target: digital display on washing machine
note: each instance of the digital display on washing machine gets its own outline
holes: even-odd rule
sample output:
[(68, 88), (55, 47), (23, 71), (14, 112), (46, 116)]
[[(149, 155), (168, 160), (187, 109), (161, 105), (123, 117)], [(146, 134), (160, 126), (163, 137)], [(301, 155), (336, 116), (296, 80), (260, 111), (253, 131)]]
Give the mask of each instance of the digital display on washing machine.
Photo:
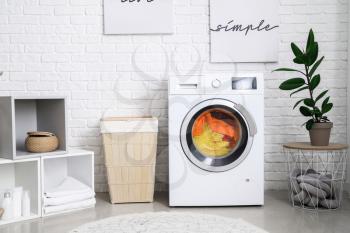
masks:
[(257, 88), (257, 81), (256, 77), (233, 77), (232, 80), (232, 90), (256, 90)]

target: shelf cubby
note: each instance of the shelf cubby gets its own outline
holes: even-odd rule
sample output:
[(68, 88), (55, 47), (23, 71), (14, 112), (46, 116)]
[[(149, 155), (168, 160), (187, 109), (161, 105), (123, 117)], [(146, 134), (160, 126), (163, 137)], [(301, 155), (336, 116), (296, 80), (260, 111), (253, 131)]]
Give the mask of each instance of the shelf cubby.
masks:
[[(66, 105), (64, 97), (39, 97), (35, 98), (31, 97), (9, 97), (0, 97), (0, 157), (8, 159), (18, 159), (36, 157), (41, 155), (56, 154), (62, 154), (66, 152), (67, 148), (67, 141), (66, 143), (67, 134)], [(56, 151), (45, 153), (31, 153), (26, 151), (25, 146), (25, 140), (29, 131), (45, 131), (55, 133), (59, 140), (59, 147)]]
[[(45, 191), (52, 188), (57, 186), (68, 176), (72, 177), (78, 180), (88, 186), (94, 191), (94, 153), (90, 151), (80, 150), (73, 150), (66, 154), (58, 155), (42, 156), (42, 197), (44, 197)], [(47, 216), (57, 214), (65, 213), (78, 210), (83, 208), (68, 210), (51, 214), (45, 214), (43, 205), (42, 216)], [(93, 207), (91, 206), (87, 207), (84, 208)]]
[(23, 190), (28, 190), (30, 194), (31, 206), (31, 215), (27, 217), (21, 217), (8, 220), (0, 220), (0, 225), (22, 221), (41, 217), (41, 194), (40, 175), (41, 171), (40, 166), (40, 158), (31, 158), (33, 159), (20, 160), (16, 160), (0, 159), (0, 202), (1, 204), (4, 194), (4, 192), (9, 191), (16, 187), (23, 187)]

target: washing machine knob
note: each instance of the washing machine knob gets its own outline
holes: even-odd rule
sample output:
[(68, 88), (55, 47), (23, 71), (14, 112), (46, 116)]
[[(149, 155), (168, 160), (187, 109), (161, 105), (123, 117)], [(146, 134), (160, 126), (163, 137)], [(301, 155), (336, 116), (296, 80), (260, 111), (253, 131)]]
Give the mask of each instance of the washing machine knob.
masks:
[(218, 79), (216, 79), (212, 81), (212, 86), (213, 88), (217, 88), (221, 87), (221, 83), (222, 84), (220, 80)]

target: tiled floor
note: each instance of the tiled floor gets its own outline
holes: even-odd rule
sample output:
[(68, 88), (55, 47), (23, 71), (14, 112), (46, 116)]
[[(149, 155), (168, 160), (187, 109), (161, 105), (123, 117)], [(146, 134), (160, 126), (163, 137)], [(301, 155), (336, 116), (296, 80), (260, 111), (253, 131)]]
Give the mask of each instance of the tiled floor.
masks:
[(0, 227), (0, 233), (64, 233), (84, 223), (112, 216), (133, 213), (167, 211), (175, 211), (194, 212), (219, 215), (234, 218), (241, 218), (271, 233), (350, 233), (350, 200), (345, 200), (341, 209), (336, 211), (319, 212), (318, 213), (292, 208), (287, 201), (285, 192), (266, 192), (265, 207), (223, 207), (201, 208), (169, 208), (167, 204), (167, 193), (157, 194), (155, 202), (150, 204), (134, 204), (112, 205), (107, 202), (108, 198), (107, 194), (99, 194), (96, 208), (63, 215), (49, 217)]

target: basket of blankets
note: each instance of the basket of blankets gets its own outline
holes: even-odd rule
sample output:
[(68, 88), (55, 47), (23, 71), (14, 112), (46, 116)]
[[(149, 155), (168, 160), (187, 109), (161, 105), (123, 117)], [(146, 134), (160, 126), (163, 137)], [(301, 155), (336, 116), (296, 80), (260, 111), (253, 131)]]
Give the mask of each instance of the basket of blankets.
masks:
[(341, 195), (341, 190), (342, 182), (336, 179), (333, 179), (333, 175), (329, 173), (323, 174), (314, 170), (310, 168), (305, 170), (298, 168), (294, 168), (291, 172), (289, 177), (290, 185), (290, 199), (293, 205), (293, 206), (297, 206), (312, 209), (336, 209), (340, 207)]
[(289, 198), (293, 206), (307, 209), (318, 210), (332, 210), (337, 209), (341, 206), (344, 182), (345, 180), (347, 160), (347, 145), (339, 144), (331, 144), (328, 146), (319, 147), (310, 145), (310, 143), (289, 143), (283, 145), (284, 152), (288, 159)]

